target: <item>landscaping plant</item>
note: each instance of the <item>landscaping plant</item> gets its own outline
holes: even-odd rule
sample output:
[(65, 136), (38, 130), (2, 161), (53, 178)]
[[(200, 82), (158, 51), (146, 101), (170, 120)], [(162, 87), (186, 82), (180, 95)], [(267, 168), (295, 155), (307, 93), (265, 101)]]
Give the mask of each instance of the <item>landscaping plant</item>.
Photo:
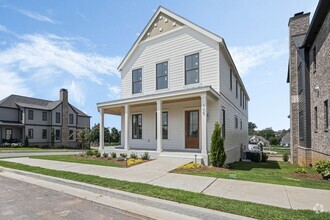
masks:
[(224, 141), (222, 137), (221, 136), (221, 131), (220, 126), (218, 122), (216, 122), (214, 128), (214, 130), (212, 134), (211, 143), (211, 148), (210, 157), (212, 166), (219, 167), (223, 166), (224, 162), (225, 164), (226, 156), (224, 148)]
[(141, 159), (144, 160), (149, 160), (150, 158), (150, 154), (147, 152), (143, 152), (145, 153), (141, 155)]
[(29, 143), (28, 136), (25, 136), (24, 145), (24, 147), (29, 147)]
[(318, 161), (315, 165), (315, 166), (317, 173), (321, 174), (323, 178), (325, 178), (329, 179), (330, 177), (330, 161), (322, 160), (323, 161)]
[(267, 162), (268, 158), (268, 155), (266, 153), (262, 153), (262, 157), (261, 162)]
[(111, 158), (115, 159), (117, 155), (115, 152), (111, 152), (111, 154), (110, 152)]
[(132, 153), (130, 156), (130, 158), (137, 159), (138, 157), (139, 156), (135, 153)]
[(304, 168), (300, 167), (296, 169), (295, 172), (296, 173), (307, 173), (307, 170)]
[(102, 156), (105, 158), (109, 157), (108, 156), (108, 153), (106, 153), (104, 152)]
[(127, 154), (125, 153), (120, 153), (120, 157), (124, 159), (128, 158), (127, 157)]
[(288, 153), (284, 153), (283, 156), (283, 161), (286, 162), (289, 160), (289, 156)]

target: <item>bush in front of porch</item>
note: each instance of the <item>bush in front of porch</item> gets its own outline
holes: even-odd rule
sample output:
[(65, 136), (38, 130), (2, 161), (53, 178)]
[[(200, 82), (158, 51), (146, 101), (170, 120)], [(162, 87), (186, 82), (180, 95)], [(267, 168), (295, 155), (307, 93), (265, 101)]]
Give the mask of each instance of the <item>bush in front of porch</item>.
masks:
[(222, 137), (221, 136), (221, 131), (220, 126), (218, 122), (216, 122), (214, 128), (211, 139), (211, 147), (210, 158), (212, 166), (219, 167), (223, 166), (223, 165), (225, 162), (226, 158), (226, 154), (224, 148), (224, 142)]

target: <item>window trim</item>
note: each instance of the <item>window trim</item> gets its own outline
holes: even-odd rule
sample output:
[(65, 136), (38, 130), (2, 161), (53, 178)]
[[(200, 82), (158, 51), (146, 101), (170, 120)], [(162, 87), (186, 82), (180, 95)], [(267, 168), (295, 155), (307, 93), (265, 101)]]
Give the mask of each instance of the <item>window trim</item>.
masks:
[[(155, 76), (156, 78), (156, 89), (157, 91), (160, 90), (168, 89), (169, 87), (169, 63), (168, 61), (164, 61), (162, 62), (156, 63), (156, 72), (155, 70), (156, 74)], [(157, 75), (157, 66), (162, 64), (166, 63), (167, 63), (167, 71), (166, 75), (158, 76)], [(158, 88), (158, 79), (163, 77), (167, 77), (167, 84), (166, 88)]]
[(314, 130), (315, 128), (315, 133), (319, 132), (318, 131), (318, 109), (316, 105), (314, 108), (314, 121), (315, 125)]
[[(69, 124), (74, 124), (74, 114), (69, 114)], [(72, 121), (70, 120), (72, 119)], [(72, 118), (71, 117), (72, 115)]]
[(235, 129), (238, 129), (238, 116), (235, 115)]
[[(55, 129), (55, 140), (61, 140), (61, 130), (59, 129)], [(59, 134), (59, 136), (57, 136), (57, 135), (57, 130)]]
[[(143, 83), (142, 85), (143, 79), (143, 68), (141, 67), (139, 68), (132, 69), (131, 74), (132, 72), (131, 78), (132, 76), (132, 82), (131, 80), (132, 84), (132, 94), (135, 95), (133, 94), (138, 94), (142, 93), (143, 89)], [(135, 71), (139, 71), (137, 70), (141, 70), (141, 80), (134, 81), (133, 72)], [(138, 83), (139, 81), (141, 84), (141, 91), (139, 92), (134, 92), (134, 83)]]
[[(11, 128), (6, 128), (5, 131), (5, 136), (6, 140), (10, 140), (11, 138), (12, 140), (13, 134), (13, 129)], [(10, 131), (10, 138), (8, 139), (7, 136), (7, 131)]]
[(236, 99), (238, 99), (238, 80), (236, 78)]
[[(28, 109), (28, 120), (34, 120), (34, 111), (32, 109)], [(30, 115), (30, 112), (31, 112), (31, 115)], [(31, 116), (31, 117), (30, 116)]]
[(232, 70), (230, 67), (230, 89), (232, 92), (233, 84), (232, 86), (233, 76)]
[(222, 138), (224, 138), (225, 140), (226, 134), (226, 110), (224, 109), (222, 109)]
[[(74, 130), (70, 129), (69, 132), (69, 138), (70, 141), (74, 141)], [(70, 134), (71, 133), (72, 131), (72, 134)]]
[(327, 132), (328, 132), (329, 128), (329, 102), (330, 101), (326, 100), (324, 102), (324, 131)]
[[(42, 114), (42, 121), (47, 121), (48, 119), (48, 115), (47, 111), (43, 111)], [(45, 117), (44, 118), (44, 116), (45, 116)]]
[[(201, 68), (200, 61), (200, 52), (197, 52), (187, 55), (184, 56), (184, 85), (186, 86), (193, 85), (197, 84), (201, 82), (201, 76), (200, 71), (201, 73), (200, 68), (201, 70), (200, 66)], [(195, 56), (193, 55), (198, 55), (198, 68), (195, 68), (187, 70), (186, 67), (186, 58), (191, 56)], [(195, 70), (198, 69), (198, 82), (190, 83), (188, 85), (187, 80), (187, 71)]]
[[(34, 137), (34, 129), (30, 128), (28, 130), (28, 139), (33, 139)], [(32, 135), (30, 135), (30, 130), (31, 132)]]
[[(138, 139), (142, 140), (143, 134), (143, 117), (142, 113), (135, 113), (133, 114), (132, 115), (132, 139), (137, 139)], [(133, 117), (136, 116), (137, 116), (137, 121), (140, 115), (141, 117), (141, 124), (140, 126), (137, 122), (137, 127), (141, 127), (141, 137), (137, 137), (135, 138), (134, 135), (135, 126), (133, 121)]]
[[(56, 123), (60, 124), (61, 122), (61, 113), (60, 112), (56, 112), (55, 115), (55, 123)], [(57, 120), (58, 118), (57, 117), (59, 114), (59, 120)]]
[(243, 123), (241, 118), (240, 120), (240, 129), (241, 131), (243, 127)]
[[(47, 129), (42, 129), (42, 139), (47, 139), (48, 135)], [(44, 130), (46, 133), (45, 137), (44, 135)]]

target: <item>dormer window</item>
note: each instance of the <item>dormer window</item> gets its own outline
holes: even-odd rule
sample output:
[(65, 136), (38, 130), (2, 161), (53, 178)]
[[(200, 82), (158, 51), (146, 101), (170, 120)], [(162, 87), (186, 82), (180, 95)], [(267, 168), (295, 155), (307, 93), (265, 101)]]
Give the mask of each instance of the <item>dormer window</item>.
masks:
[(143, 92), (142, 91), (142, 69), (140, 68), (141, 69), (136, 69), (132, 71), (132, 93), (134, 94)]
[(197, 83), (199, 83), (199, 53), (198, 53), (187, 56), (185, 56), (185, 85)]

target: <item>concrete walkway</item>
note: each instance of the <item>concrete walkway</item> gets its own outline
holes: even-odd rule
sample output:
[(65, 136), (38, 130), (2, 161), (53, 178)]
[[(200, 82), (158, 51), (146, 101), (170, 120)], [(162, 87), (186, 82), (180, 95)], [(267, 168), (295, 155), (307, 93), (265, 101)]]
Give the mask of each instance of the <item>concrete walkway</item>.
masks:
[(128, 168), (119, 168), (93, 165), (72, 163), (26, 158), (9, 158), (3, 160), (51, 169), (67, 171), (85, 174), (97, 175), (103, 177), (136, 182), (146, 183), (163, 187), (181, 189), (189, 191), (204, 193), (204, 194), (245, 201), (270, 205), (291, 209), (308, 209), (321, 208), (325, 211), (330, 211), (330, 190), (321, 190), (270, 184), (259, 183), (236, 180), (230, 180), (217, 178), (197, 176), (169, 173), (167, 172), (190, 161), (189, 159), (169, 158), (164, 157), (150, 162)]
[(78, 151), (50, 151), (46, 150), (44, 151), (0, 151), (0, 158), (18, 157), (38, 156), (49, 155), (69, 155), (78, 154), (82, 152), (83, 151), (76, 150)]

